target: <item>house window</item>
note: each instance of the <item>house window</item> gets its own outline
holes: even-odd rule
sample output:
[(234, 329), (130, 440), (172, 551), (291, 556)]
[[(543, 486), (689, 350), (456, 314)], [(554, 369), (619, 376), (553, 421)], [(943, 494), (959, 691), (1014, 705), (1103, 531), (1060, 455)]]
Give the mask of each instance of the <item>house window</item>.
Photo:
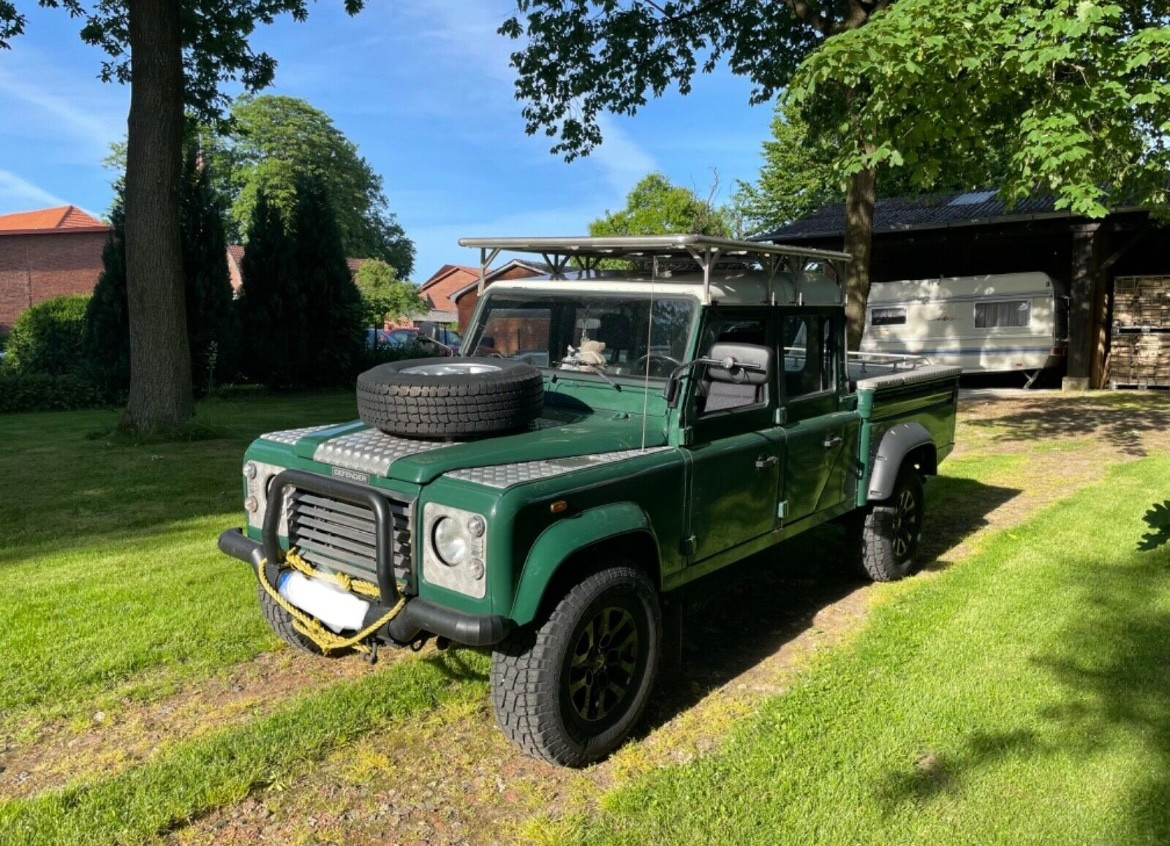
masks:
[(998, 302), (975, 303), (975, 328), (1018, 327), (1027, 327), (1030, 322), (1030, 300), (1014, 300)]
[(901, 325), (906, 323), (906, 309), (903, 307), (892, 307), (888, 308), (875, 308), (870, 311), (870, 326)]

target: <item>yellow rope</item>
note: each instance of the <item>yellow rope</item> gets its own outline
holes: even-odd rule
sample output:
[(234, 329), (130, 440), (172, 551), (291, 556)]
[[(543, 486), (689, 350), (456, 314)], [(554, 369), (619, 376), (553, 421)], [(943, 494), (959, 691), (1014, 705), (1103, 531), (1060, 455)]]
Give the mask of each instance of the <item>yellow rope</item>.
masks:
[[(369, 654), (372, 648), (363, 642), (376, 631), (399, 614), (407, 600), (401, 596), (395, 606), (375, 622), (351, 637), (343, 637), (329, 630), (318, 620), (288, 602), (268, 580), (265, 571), (266, 561), (262, 561), (257, 570), (258, 579), (265, 592), (292, 617), (293, 627), (297, 632), (308, 638), (325, 653), (350, 648)], [(286, 555), (286, 561), (295, 569), (311, 578), (329, 579), (349, 590), (352, 584), (354, 590), (379, 598), (380, 592), (375, 584), (339, 573), (322, 573), (316, 570), (292, 549)]]

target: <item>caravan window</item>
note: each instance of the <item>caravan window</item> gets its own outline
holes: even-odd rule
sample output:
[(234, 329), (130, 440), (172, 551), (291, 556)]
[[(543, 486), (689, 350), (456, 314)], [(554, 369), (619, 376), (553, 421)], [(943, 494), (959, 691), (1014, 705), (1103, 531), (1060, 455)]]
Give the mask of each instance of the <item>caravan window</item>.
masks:
[(1030, 300), (1013, 300), (1000, 302), (980, 303), (975, 303), (975, 328), (1014, 327), (1027, 327), (1030, 322)]
[(875, 308), (871, 310), (870, 317), (870, 322), (871, 326), (899, 325), (906, 323), (906, 308), (902, 307), (891, 307), (887, 308)]

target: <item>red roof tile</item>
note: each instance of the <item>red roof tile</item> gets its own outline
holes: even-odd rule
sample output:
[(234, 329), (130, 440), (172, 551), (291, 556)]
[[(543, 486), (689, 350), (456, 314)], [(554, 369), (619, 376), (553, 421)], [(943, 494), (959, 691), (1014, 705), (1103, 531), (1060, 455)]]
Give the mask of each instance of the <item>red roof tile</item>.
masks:
[(20, 234), (66, 231), (102, 231), (110, 229), (106, 224), (73, 205), (0, 215), (0, 234)]

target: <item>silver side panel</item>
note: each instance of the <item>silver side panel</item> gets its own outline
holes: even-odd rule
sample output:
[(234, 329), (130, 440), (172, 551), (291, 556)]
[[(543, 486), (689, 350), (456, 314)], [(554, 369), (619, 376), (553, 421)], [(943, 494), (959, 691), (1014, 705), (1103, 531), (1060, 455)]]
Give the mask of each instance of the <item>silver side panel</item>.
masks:
[(554, 477), (582, 469), (609, 464), (671, 449), (672, 447), (665, 446), (645, 449), (635, 449), (557, 459), (462, 469), (448, 472), (445, 476), (499, 489), (505, 489), (514, 485)]
[(334, 424), (327, 424), (315, 426), (267, 433), (260, 435), (261, 439), (280, 444), (290, 446), (295, 446), (298, 441), (304, 437), (333, 427)]
[(313, 457), (315, 461), (376, 476), (385, 476), (392, 463), (400, 458), (448, 446), (459, 441), (431, 441), (393, 436), (376, 429), (367, 429), (326, 441), (318, 446)]

